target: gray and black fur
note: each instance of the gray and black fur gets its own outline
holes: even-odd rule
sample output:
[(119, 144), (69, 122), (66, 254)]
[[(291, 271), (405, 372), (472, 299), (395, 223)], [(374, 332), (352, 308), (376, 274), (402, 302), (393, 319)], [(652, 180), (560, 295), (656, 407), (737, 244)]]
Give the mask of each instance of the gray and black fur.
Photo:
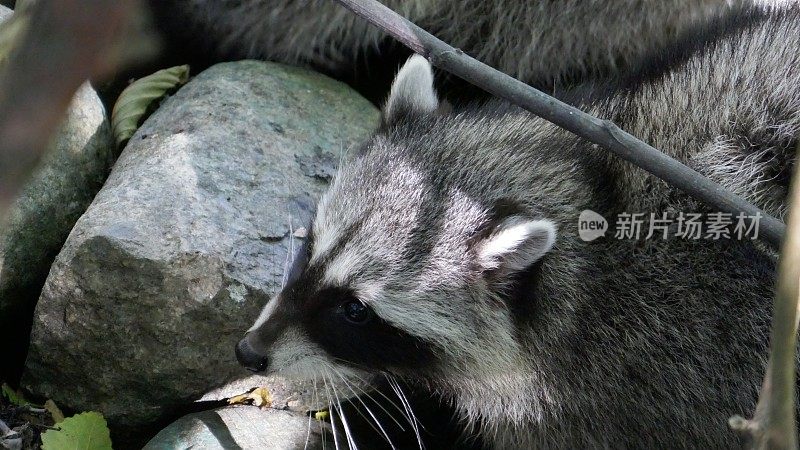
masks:
[[(386, 5), (455, 47), (498, 69), (537, 86), (551, 86), (563, 81), (574, 82), (591, 75), (614, 73), (627, 68), (650, 49), (662, 45), (699, 21), (724, 13), (733, 5), (757, 3), (777, 3), (796, 0), (428, 0), (382, 0)], [(367, 69), (355, 63), (367, 53), (387, 50), (385, 34), (330, 0), (150, 0), (169, 32), (184, 35), (187, 41), (185, 48), (200, 48), (230, 58), (262, 58), (292, 64), (304, 64), (325, 72), (344, 76), (349, 71), (379, 71), (380, 60)]]
[[(775, 258), (747, 240), (615, 239), (612, 234), (588, 243), (578, 238), (577, 220), (582, 210), (591, 209), (612, 220), (621, 212), (663, 213), (708, 211), (707, 207), (589, 143), (521, 110), (498, 102), (449, 113), (440, 112), (428, 63), (414, 56), (398, 74), (384, 112), (384, 125), (344, 167), (320, 202), (307, 242), (287, 286), (273, 299), (236, 349), (241, 363), (251, 368), (316, 379), (387, 374), (441, 393), (454, 404), (461, 418), (496, 448), (732, 448), (740, 444), (727, 425), (728, 416), (752, 413), (766, 362)], [(752, 9), (730, 17), (724, 27), (704, 27), (702, 43), (689, 51), (656, 55), (629, 78), (633, 85), (599, 84), (574, 93), (575, 101), (741, 194), (769, 212), (781, 215), (800, 126), (800, 9)]]

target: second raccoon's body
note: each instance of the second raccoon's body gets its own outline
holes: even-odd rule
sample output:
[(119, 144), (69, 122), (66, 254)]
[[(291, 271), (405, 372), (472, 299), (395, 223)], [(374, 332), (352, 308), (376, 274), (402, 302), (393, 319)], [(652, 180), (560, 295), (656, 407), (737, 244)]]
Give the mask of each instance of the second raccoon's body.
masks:
[[(675, 214), (714, 211), (589, 143), (521, 110), (496, 102), (454, 113), (440, 113), (429, 65), (416, 56), (399, 73), (386, 106), (384, 126), (340, 172), (320, 202), (304, 252), (289, 283), (269, 304), (238, 346), (237, 355), (245, 366), (307, 378), (390, 374), (432, 390), (451, 400), (463, 419), (496, 449), (563, 448), (733, 448), (740, 442), (727, 427), (728, 416), (753, 412), (766, 361), (775, 268), (774, 256), (746, 239), (687, 239), (675, 237), (643, 239), (615, 239), (613, 225), (620, 213)], [(687, 38), (681, 52), (657, 55), (620, 86), (601, 85), (566, 94), (598, 117), (611, 119), (628, 131), (727, 186), (771, 213), (782, 215), (800, 127), (800, 9), (744, 10)], [(606, 236), (587, 243), (579, 237), (578, 218), (585, 209), (599, 213), (613, 224)]]
[[(774, 3), (784, 0), (474, 0), (383, 0), (385, 4), (445, 41), (484, 62), (527, 82), (540, 86), (549, 86), (561, 81), (574, 81), (600, 73), (613, 73), (625, 68), (652, 48), (660, 46), (697, 22), (725, 12), (731, 5), (758, 2)], [(230, 57), (264, 58), (294, 64), (307, 64), (330, 73), (354, 71), (359, 56), (377, 49), (386, 35), (331, 0), (244, 0), (235, 2), (215, 0), (152, 0), (152, 4), (163, 16), (172, 17), (170, 29), (185, 29), (193, 47), (200, 43)]]

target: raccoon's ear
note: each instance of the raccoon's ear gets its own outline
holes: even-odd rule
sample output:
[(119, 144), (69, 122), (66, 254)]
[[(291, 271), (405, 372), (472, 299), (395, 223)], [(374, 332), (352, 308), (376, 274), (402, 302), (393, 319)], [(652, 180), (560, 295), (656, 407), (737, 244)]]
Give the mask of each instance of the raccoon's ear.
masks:
[(511, 216), (504, 219), (485, 237), (478, 242), (475, 248), (479, 264), (486, 270), (497, 271), (506, 274), (517, 272), (526, 269), (545, 255), (552, 247), (555, 241), (556, 233), (556, 227), (554, 223), (548, 220), (532, 220), (518, 216)]
[(385, 123), (390, 123), (405, 115), (422, 115), (434, 113), (440, 105), (433, 84), (433, 73), (430, 63), (423, 57), (419, 55), (412, 55), (399, 71), (392, 85), (389, 97), (384, 107), (383, 113)]

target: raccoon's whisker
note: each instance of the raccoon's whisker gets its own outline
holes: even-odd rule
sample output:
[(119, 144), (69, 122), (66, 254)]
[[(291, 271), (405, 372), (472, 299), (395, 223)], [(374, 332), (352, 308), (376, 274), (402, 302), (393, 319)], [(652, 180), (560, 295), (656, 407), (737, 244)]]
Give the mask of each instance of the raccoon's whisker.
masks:
[[(376, 399), (368, 392), (362, 388), (358, 386), (354, 386), (359, 392), (365, 396), (381, 409), (402, 431), (405, 431), (405, 428), (395, 416)], [(392, 405), (407, 419), (403, 410), (399, 409), (399, 407), (395, 404)], [(387, 398), (387, 401), (392, 401)], [(386, 397), (385, 395), (382, 396)]]
[[(402, 398), (400, 400), (403, 407), (399, 406), (395, 401), (379, 390), (373, 391), (377, 393), (392, 405), (406, 420), (414, 428), (414, 419), (408, 414), (408, 410), (402, 402)], [(393, 379), (391, 375), (384, 373), (383, 375), (391, 387), (391, 382)], [(376, 404), (380, 405), (375, 399), (370, 396), (365, 391), (365, 394), (369, 396)], [(360, 381), (364, 382), (365, 381), (356, 375), (356, 376)], [(398, 424), (404, 432), (406, 430)]]
[(387, 377), (390, 386), (397, 396), (403, 406), (405, 410), (405, 414), (409, 421), (416, 435), (421, 450), (422, 448), (421, 439), (418, 428), (417, 424), (418, 420), (411, 409), (409, 404), (403, 392), (399, 390), (399, 386), (396, 381), (392, 377)]
[[(367, 391), (357, 385), (350, 385), (370, 400), (384, 412), (403, 432), (405, 429), (398, 419)], [(389, 402), (408, 420), (408, 418), (405, 413), (395, 402), (380, 391), (374, 391), (381, 395), (385, 399)], [(353, 376), (363, 383), (366, 384), (364, 380), (353, 373)]]
[(310, 438), (311, 426), (311, 418), (312, 414), (310, 413), (308, 414), (307, 427), (307, 432), (304, 445), (304, 450), (307, 450)]
[(358, 447), (355, 441), (346, 418), (344, 410), (342, 406), (341, 400), (339, 396), (333, 380), (331, 380), (331, 383), (333, 390), (338, 406), (339, 414), (341, 415), (342, 421), (344, 425), (346, 434), (349, 440), (352, 445), (351, 449), (357, 450)]
[[(367, 418), (355, 404), (351, 402), (353, 405), (353, 410), (373, 429), (375, 433), (382, 434), (388, 441), (388, 437), (385, 434), (382, 429), (377, 428), (369, 418)], [(380, 427), (380, 425), (374, 417), (374, 416), (366, 405), (363, 406), (368, 412), (369, 415), (373, 418), (375, 423), (377, 423)], [(395, 448), (390, 441), (389, 442), (393, 449)], [(353, 391), (354, 395), (356, 393)]]
[(415, 432), (420, 450), (424, 448), (419, 430), (419, 422), (413, 411), (409, 401), (396, 380), (390, 376), (386, 378), (389, 380), (390, 385), (406, 409), (407, 413), (411, 419), (411, 424)]
[[(354, 411), (377, 433), (386, 435), (382, 428), (379, 430), (360, 410), (355, 403), (351, 402), (352, 403)], [(347, 384), (346, 380), (337, 374), (342, 380), (345, 384), (345, 385), (352, 393), (362, 404), (368, 413), (374, 420), (376, 424), (380, 427), (380, 424), (372, 413), (370, 409), (366, 406), (360, 398), (358, 398), (358, 394), (349, 386)], [(393, 449), (395, 447), (392, 445)]]
[[(331, 377), (330, 382), (330, 387), (333, 393), (335, 401), (334, 405), (340, 417), (343, 428), (345, 433), (345, 437), (347, 440), (348, 448), (352, 450), (357, 450), (357, 446), (354, 441), (347, 420), (343, 411), (340, 399), (333, 379)], [(324, 374), (323, 377), (327, 378)]]
[[(304, 446), (304, 450), (307, 450), (310, 438), (311, 426), (311, 417), (312, 415), (309, 411), (308, 418), (307, 429), (307, 433)], [(314, 379), (313, 384), (314, 398), (313, 402), (316, 404), (317, 403), (316, 396), (316, 383)], [(323, 450), (324, 448), (324, 440), (323, 442)]]
[(331, 422), (331, 426), (333, 431), (334, 445), (336, 450), (340, 450), (338, 439), (338, 431), (335, 422), (333, 411), (333, 405), (331, 401), (332, 398), (331, 393), (328, 387), (328, 383), (326, 378), (323, 374), (323, 383), (328, 399), (328, 403), (329, 417)]
[(400, 400), (404, 408), (406, 408), (406, 412), (410, 414), (416, 422), (416, 417), (414, 414), (410, 404), (405, 393), (402, 389), (398, 381), (392, 375), (387, 375), (387, 379)]
[[(337, 370), (336, 370), (331, 366), (332, 372), (338, 376), (346, 387), (347, 387), (373, 420), (379, 429), (379, 430), (364, 416), (354, 404), (354, 408), (359, 415), (377, 432), (382, 434), (390, 445), (392, 449), (396, 449), (396, 448), (389, 436), (373, 412), (366, 404), (360, 396), (358, 392), (355, 391), (351, 383)], [(405, 430), (401, 427), (398, 421), (392, 418), (403, 431)], [(363, 389), (359, 388), (362, 393), (366, 394)]]
[[(314, 404), (317, 405), (319, 404), (319, 391), (317, 387), (317, 382), (316, 378), (313, 379), (314, 399)], [(320, 422), (320, 427), (322, 443), (323, 450), (327, 449), (326, 448), (326, 430), (324, 426)]]
[[(372, 392), (376, 393), (392, 405), (409, 423), (411, 420), (404, 408), (402, 408), (391, 398), (379, 390), (375, 390)], [(373, 397), (360, 387), (359, 390), (377, 405), (396, 422), (399, 427), (405, 431), (403, 428), (385, 408)], [(364, 384), (369, 384), (361, 377), (356, 374), (352, 374), (352, 376), (360, 381)], [(335, 359), (344, 363), (358, 367), (358, 365), (342, 359), (340, 358), (335, 358)], [(382, 374), (387, 378), (391, 375), (388, 374)]]

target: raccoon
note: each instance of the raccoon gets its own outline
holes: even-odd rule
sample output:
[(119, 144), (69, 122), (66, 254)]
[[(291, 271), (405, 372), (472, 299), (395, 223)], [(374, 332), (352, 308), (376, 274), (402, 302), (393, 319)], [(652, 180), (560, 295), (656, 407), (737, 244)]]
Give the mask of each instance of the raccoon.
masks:
[[(657, 238), (619, 239), (611, 235), (621, 227), (612, 220), (624, 213), (652, 213), (656, 217), (675, 211), (714, 212), (651, 176), (550, 123), (497, 100), (449, 112), (441, 110), (428, 61), (415, 55), (399, 70), (383, 112), (385, 121), (375, 135), (343, 166), (320, 201), (304, 247), (296, 259), (288, 283), (269, 303), (236, 348), (237, 359), (247, 368), (315, 380), (392, 377), (438, 394), (452, 402), (469, 431), (498, 449), (561, 448), (732, 448), (742, 444), (727, 427), (728, 416), (753, 412), (766, 362), (776, 258), (747, 239), (688, 239), (671, 234)], [(680, 49), (668, 49), (643, 64), (622, 83), (600, 83), (569, 93), (591, 113), (610, 120), (770, 211), (785, 211), (785, 172), (792, 167), (800, 121), (800, 8), (752, 8), (690, 33)], [(588, 209), (614, 223), (606, 236), (587, 241), (580, 237), (578, 217)]]
[[(513, 0), (383, 0), (386, 5), (447, 42), (480, 60), (520, 79), (540, 87), (547, 87), (563, 82), (575, 82), (591, 75), (616, 72), (629, 66), (650, 48), (661, 45), (695, 23), (726, 11), (733, 5), (747, 4), (757, 1), (774, 3), (781, 0)], [(162, 28), (173, 34), (183, 35), (187, 48), (204, 48), (228, 58), (262, 58), (297, 65), (307, 65), (327, 73), (347, 78), (349, 71), (377, 71), (380, 63), (367, 67), (357, 64), (358, 59), (371, 52), (387, 53), (384, 34), (331, 0), (151, 0), (151, 4), (165, 24)]]

